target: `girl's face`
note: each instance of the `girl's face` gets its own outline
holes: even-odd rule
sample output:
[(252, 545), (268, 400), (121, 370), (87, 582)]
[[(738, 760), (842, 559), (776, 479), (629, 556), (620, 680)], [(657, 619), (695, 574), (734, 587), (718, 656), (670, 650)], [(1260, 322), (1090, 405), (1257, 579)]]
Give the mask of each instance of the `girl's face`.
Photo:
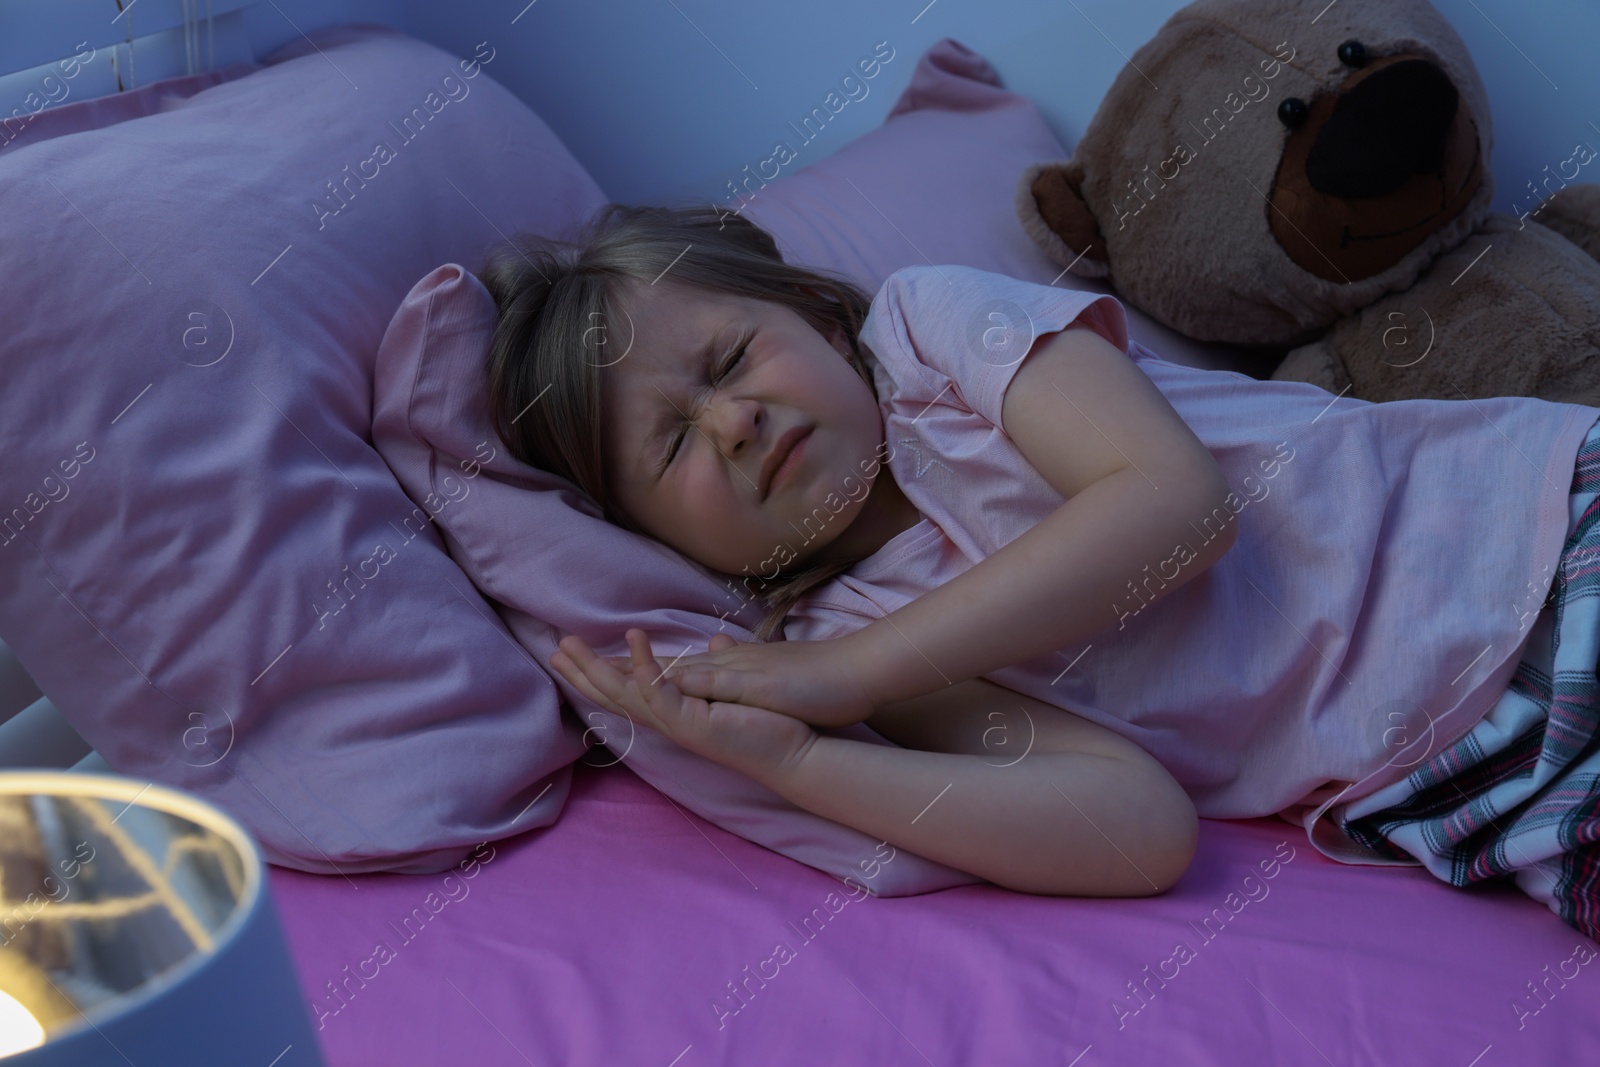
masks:
[[(839, 327), (826, 338), (789, 307), (765, 301), (699, 290), (663, 279), (654, 284), (629, 282), (621, 299), (625, 320), (612, 326), (603, 345), (590, 345), (588, 358), (602, 365), (603, 446), (617, 506), (652, 536), (716, 571), (770, 576), (803, 560), (818, 562), (850, 549), (838, 540), (861, 511), (883, 461), (884, 424), (872, 390), (845, 358), (851, 347)], [(775, 450), (786, 433), (797, 428), (810, 430), (775, 483), (768, 485)]]

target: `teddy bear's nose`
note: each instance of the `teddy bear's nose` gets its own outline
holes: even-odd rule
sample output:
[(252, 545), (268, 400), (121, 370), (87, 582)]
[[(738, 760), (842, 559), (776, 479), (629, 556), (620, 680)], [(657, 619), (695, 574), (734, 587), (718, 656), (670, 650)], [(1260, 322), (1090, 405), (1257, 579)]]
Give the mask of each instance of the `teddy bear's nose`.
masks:
[(1339, 197), (1368, 197), (1384, 195), (1403, 185), (1413, 174), (1440, 169), (1459, 101), (1458, 92), (1447, 75), (1431, 62), (1421, 58), (1403, 60), (1374, 71), (1341, 96), (1327, 122), (1321, 128), (1306, 160), (1306, 175), (1312, 186), (1322, 192)]

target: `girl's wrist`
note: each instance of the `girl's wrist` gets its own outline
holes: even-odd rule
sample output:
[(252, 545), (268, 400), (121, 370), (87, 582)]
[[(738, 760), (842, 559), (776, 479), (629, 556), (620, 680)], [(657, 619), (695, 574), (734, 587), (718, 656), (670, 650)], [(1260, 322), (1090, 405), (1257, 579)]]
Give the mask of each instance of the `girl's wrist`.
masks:
[[(923, 695), (938, 688), (943, 682), (935, 676), (939, 674), (893, 626), (881, 618), (840, 639), (848, 644), (846, 660), (857, 684), (875, 709)], [(916, 661), (909, 663), (908, 656)]]
[(814, 728), (798, 719), (765, 709), (746, 705), (718, 703), (709, 707), (704, 727), (693, 735), (668, 738), (680, 746), (771, 788), (799, 764), (818, 736)]
[(792, 799), (790, 794), (795, 782), (802, 776), (806, 758), (824, 736), (812, 727), (808, 738), (781, 759), (774, 761), (763, 761), (757, 766), (746, 768), (729, 766), (786, 799)]

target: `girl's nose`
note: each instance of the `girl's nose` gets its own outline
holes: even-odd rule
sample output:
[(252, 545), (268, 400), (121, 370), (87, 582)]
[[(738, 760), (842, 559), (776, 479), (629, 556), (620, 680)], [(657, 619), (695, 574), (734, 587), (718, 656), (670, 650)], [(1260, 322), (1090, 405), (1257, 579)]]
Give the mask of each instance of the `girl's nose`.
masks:
[(731, 460), (747, 459), (747, 454), (756, 447), (760, 437), (760, 429), (766, 417), (762, 406), (758, 401), (721, 396), (714, 397), (709, 410), (709, 432), (715, 445), (724, 456)]

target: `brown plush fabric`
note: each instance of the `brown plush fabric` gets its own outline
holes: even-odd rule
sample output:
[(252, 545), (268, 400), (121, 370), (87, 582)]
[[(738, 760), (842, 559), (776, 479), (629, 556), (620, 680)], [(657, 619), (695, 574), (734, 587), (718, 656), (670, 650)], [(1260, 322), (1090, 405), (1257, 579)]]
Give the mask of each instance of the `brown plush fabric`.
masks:
[[(1069, 160), (1038, 163), (1020, 176), (1014, 202), (1024, 228), (1052, 258), (1083, 277), (1104, 278), (1123, 300), (1195, 339), (1290, 351), (1273, 375), (1370, 400), (1526, 395), (1600, 405), (1600, 186), (1567, 185), (1550, 170), (1538, 175), (1544, 202), (1525, 189), (1528, 217), (1492, 214), (1492, 123), (1486, 92), (1462, 40), (1427, 0), (1342, 0), (1312, 20), (1296, 0), (1198, 0), (1175, 13), (1120, 72)], [(1573, 162), (1585, 163), (1594, 153), (1579, 145)], [(1362, 49), (1341, 57), (1341, 45), (1353, 39)]]
[(1290, 354), (1272, 377), (1281, 380), (1310, 381), (1338, 393), (1348, 382), (1351, 396), (1381, 401), (1420, 398), (1457, 399), (1513, 395), (1600, 406), (1600, 360), (1594, 344), (1600, 330), (1600, 264), (1552, 230), (1531, 222), (1520, 235), (1516, 217), (1494, 214), (1465, 244), (1444, 256), (1409, 291), (1385, 296), (1359, 314), (1341, 319), (1325, 337)]
[[(1546, 198), (1541, 206), (1534, 208), (1529, 217), (1545, 227), (1553, 230), (1585, 250), (1592, 257), (1600, 261), (1600, 184), (1569, 184)], [(1580, 150), (1573, 158), (1578, 162), (1586, 157)]]

